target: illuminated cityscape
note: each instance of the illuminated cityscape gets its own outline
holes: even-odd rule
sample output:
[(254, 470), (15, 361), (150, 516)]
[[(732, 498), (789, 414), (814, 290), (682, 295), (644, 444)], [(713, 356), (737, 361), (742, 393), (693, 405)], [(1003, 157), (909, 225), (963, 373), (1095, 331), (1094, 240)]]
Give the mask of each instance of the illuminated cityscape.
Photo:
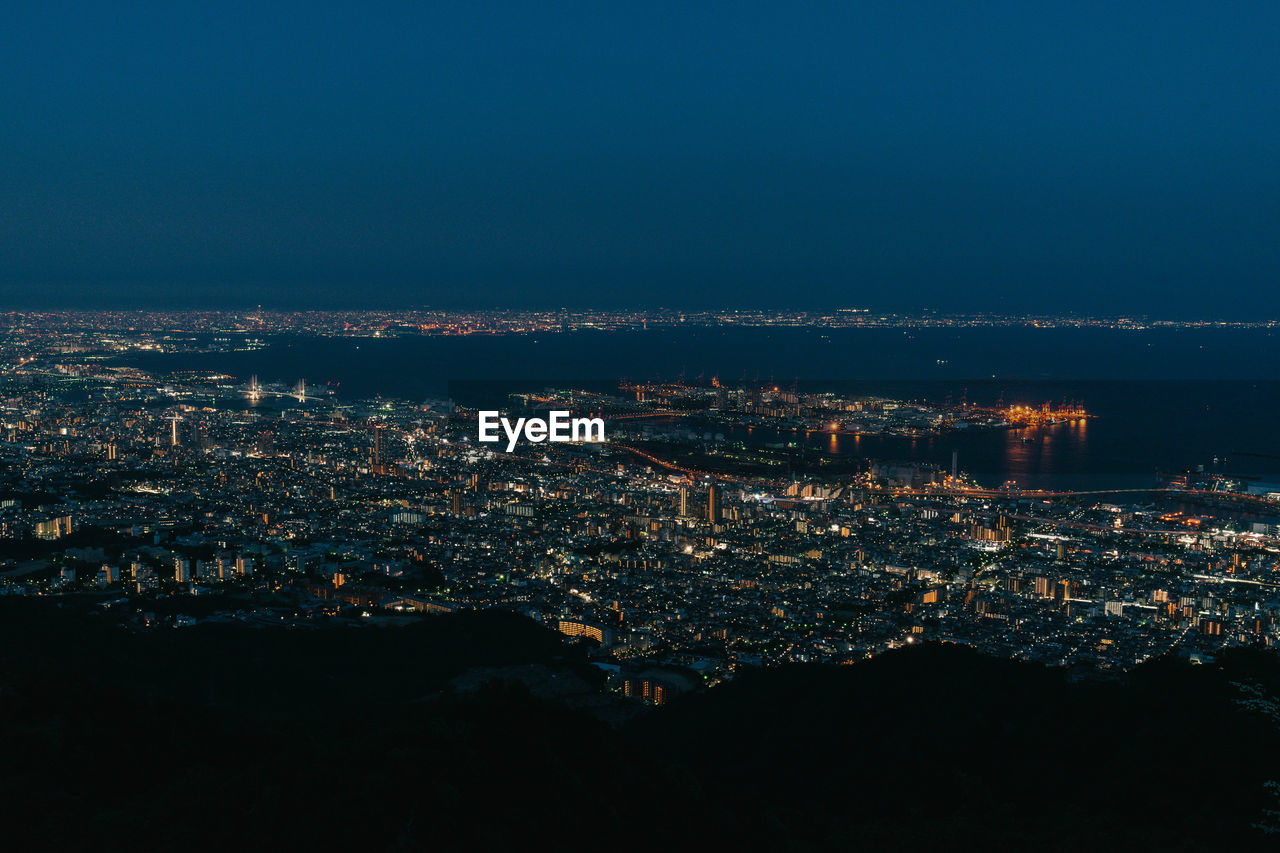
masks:
[[(721, 383), (620, 382), (610, 391), (555, 389), (509, 395), (508, 404), (524, 412), (559, 408), (606, 419), (608, 441), (519, 447), (512, 454), (476, 441), (476, 410), (450, 400), (347, 399), (330, 388), (190, 371), (160, 377), (101, 356), (154, 345), (158, 332), (111, 329), (107, 318), (66, 316), (63, 332), (10, 330), (3, 381), (4, 536), (14, 547), (2, 567), (4, 593), (59, 596), (140, 629), (223, 621), (304, 624), (335, 618), (393, 621), (407, 614), (498, 608), (515, 611), (571, 637), (593, 637), (614, 690), (627, 696), (628, 672), (669, 670), (663, 695), (717, 684), (745, 668), (800, 662), (850, 662), (922, 640), (962, 643), (991, 654), (1061, 666), (1123, 671), (1162, 654), (1209, 655), (1233, 646), (1274, 645), (1280, 632), (1280, 493), (1249, 491), (1221, 478), (1188, 476), (1130, 489), (1048, 490), (974, 481), (954, 453), (951, 468), (906, 460), (809, 459), (795, 437), (938, 436), (993, 429), (1030, 441), (1051, 426), (1082, 430), (1089, 413), (1082, 403), (929, 403)], [(755, 429), (783, 436), (778, 442), (738, 439)]]
[[(856, 383), (757, 376), (751, 369), (588, 381), (475, 379), (439, 384), (443, 396), (410, 398), (361, 390), (420, 352), (466, 371), (485, 351), (419, 348), (464, 345), (474, 334), (439, 335), (385, 314), (102, 313), (8, 314), (0, 346), (0, 600), (6, 607), (14, 684), (35, 684), (48, 672), (80, 672), (71, 683), (92, 683), (141, 654), (140, 673), (105, 689), (161, 691), (189, 715), (211, 713), (270, 727), (274, 706), (324, 729), (348, 705), (383, 720), (389, 737), (415, 743), (393, 710), (431, 698), (438, 725), (455, 732), (469, 714), (503, 713), (504, 724), (560, 726), (583, 750), (575, 755), (642, 801), (648, 782), (598, 764), (620, 748), (644, 769), (652, 726), (675, 725), (660, 744), (682, 743), (704, 713), (727, 741), (703, 736), (688, 749), (738, 742), (780, 692), (759, 679), (811, 677), (820, 708), (838, 670), (902, 700), (862, 706), (876, 727), (906, 726), (931, 703), (901, 694), (905, 684), (949, 684), (953, 713), (981, 714), (967, 726), (1012, 726), (1001, 691), (1022, 690), (1035, 727), (1058, 707), (1115, 719), (1114, 690), (1142, 716), (1199, 683), (1185, 673), (1206, 669), (1230, 680), (1211, 720), (1231, 720), (1241, 744), (1269, 743), (1261, 708), (1280, 630), (1280, 481), (1253, 424), (1278, 410), (1274, 384), (1169, 381)], [(522, 419), (559, 411), (604, 422), (604, 441), (481, 443), (480, 409)], [(456, 329), (503, 329), (478, 339), (530, 350), (585, 333), (572, 322), (478, 312), (446, 321)], [(714, 319), (674, 321), (671, 339), (642, 325), (601, 331), (619, 358), (650, 360), (657, 341), (690, 341), (721, 328)], [(483, 728), (465, 736), (469, 749), (499, 750), (481, 766), (474, 756), (449, 764), (508, 772), (520, 750), (545, 748), (544, 733), (495, 744)], [(308, 758), (273, 735), (270, 775), (315, 798), (317, 781), (293, 776)], [(1243, 833), (1266, 801), (1244, 797), (1224, 812)], [(761, 326), (716, 358), (729, 365), (772, 331)], [(363, 777), (348, 758), (321, 775), (327, 786)], [(1161, 331), (1111, 329), (1139, 352)], [(844, 832), (881, 826), (894, 807), (882, 804)], [(808, 750), (862, 750), (863, 740), (838, 748), (824, 725)], [(725, 755), (687, 770), (713, 780), (734, 761)], [(1204, 434), (1233, 458), (1187, 454)], [(744, 768), (718, 783), (735, 792), (759, 777)], [(20, 653), (30, 635), (51, 651), (74, 642), (81, 652)], [(1144, 471), (1109, 455), (1108, 445), (1155, 463)], [(1212, 332), (1244, 337), (1270, 334), (1261, 322)], [(1150, 707), (1139, 687), (1172, 665)], [(865, 766), (895, 774), (897, 757), (886, 755)], [(1074, 460), (1097, 456), (1099, 467), (1072, 476)], [(804, 704), (785, 706), (801, 726), (810, 720)], [(450, 829), (449, 838), (472, 838), (472, 822)], [(239, 779), (238, 766), (201, 771)], [(1037, 669), (979, 674), (992, 665)], [(145, 703), (128, 714), (150, 720)]]

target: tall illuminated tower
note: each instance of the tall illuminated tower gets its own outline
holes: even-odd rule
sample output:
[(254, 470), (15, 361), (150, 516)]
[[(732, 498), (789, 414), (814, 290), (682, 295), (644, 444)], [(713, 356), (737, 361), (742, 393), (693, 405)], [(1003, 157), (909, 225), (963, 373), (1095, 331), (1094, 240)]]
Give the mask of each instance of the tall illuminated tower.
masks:
[(180, 415), (172, 415), (165, 419), (171, 420), (171, 446), (178, 446), (180, 442), (179, 437), (178, 424), (182, 419)]

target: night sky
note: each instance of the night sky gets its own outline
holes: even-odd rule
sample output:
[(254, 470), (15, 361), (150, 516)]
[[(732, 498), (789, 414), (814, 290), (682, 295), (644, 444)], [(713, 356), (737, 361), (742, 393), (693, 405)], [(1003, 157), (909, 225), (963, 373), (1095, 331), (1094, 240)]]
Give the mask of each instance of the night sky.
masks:
[(0, 29), (0, 307), (618, 307), (870, 307), (877, 310), (1142, 312), (1162, 316), (1280, 316), (1280, 4), (1143, 2), (629, 3), (467, 3), (6, 4)]

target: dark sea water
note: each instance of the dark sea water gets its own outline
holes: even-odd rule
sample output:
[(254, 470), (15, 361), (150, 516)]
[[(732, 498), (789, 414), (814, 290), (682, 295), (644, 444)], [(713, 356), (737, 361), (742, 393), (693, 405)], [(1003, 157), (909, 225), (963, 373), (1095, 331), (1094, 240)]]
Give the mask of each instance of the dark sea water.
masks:
[(1274, 331), (1212, 329), (1127, 331), (1098, 329), (1012, 329), (826, 330), (807, 328), (742, 329), (694, 327), (616, 332), (587, 331), (504, 337), (277, 338), (265, 349), (247, 352), (137, 355), (128, 362), (156, 371), (208, 369), (268, 382), (330, 384), (344, 400), (378, 395), (416, 400), (449, 396), (472, 405), (496, 394), (554, 383), (612, 387), (620, 379), (720, 378), (728, 386), (759, 380), (813, 389), (936, 401), (968, 399), (976, 403), (1079, 400), (1096, 416), (1084, 423), (1033, 430), (970, 431), (929, 439), (812, 436), (813, 451), (878, 459), (949, 464), (952, 451), (959, 451), (960, 467), (987, 485), (1011, 480), (1036, 488), (1106, 488), (1151, 486), (1158, 469), (1174, 471), (1197, 467), (1254, 477), (1255, 488), (1280, 487), (1280, 337)]

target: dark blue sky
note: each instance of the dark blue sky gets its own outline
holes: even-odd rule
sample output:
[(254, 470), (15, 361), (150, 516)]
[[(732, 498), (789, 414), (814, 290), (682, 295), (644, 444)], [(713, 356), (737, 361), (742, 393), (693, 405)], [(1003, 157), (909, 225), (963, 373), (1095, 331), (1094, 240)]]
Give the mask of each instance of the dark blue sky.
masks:
[(869, 306), (877, 309), (1138, 311), (1169, 316), (1280, 316), (1280, 3), (937, 3), (497, 3), (452, 4), (162, 3), (7, 4), (0, 29), (0, 306), (486, 306)]

